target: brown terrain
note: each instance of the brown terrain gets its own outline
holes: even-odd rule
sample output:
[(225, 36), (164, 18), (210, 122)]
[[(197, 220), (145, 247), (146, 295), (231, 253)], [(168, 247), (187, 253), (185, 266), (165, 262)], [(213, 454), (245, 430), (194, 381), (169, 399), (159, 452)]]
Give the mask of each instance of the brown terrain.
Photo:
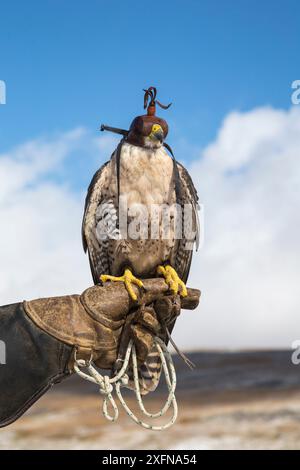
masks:
[[(115, 423), (110, 423), (102, 416), (101, 405), (102, 399), (94, 385), (74, 376), (55, 386), (30, 409), (26, 414), (13, 424), (0, 430), (0, 449), (300, 449), (300, 366), (296, 366), (291, 363), (291, 353), (287, 351), (222, 353), (204, 352), (191, 353), (189, 356), (198, 367), (191, 372), (179, 358), (175, 359), (178, 378), (177, 396), (179, 407), (179, 418), (173, 427), (163, 432), (148, 431), (139, 427), (121, 411), (119, 420)], [(162, 386), (145, 400), (151, 410), (156, 410), (163, 401), (165, 390)], [(133, 395), (127, 394), (128, 401), (134, 409)]]

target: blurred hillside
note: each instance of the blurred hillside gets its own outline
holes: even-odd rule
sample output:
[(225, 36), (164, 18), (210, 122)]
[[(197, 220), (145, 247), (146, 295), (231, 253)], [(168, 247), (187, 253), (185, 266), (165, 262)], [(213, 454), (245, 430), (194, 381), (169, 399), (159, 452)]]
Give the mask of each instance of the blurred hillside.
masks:
[[(179, 405), (179, 419), (173, 427), (161, 433), (139, 429), (122, 411), (118, 421), (113, 424), (105, 420), (101, 413), (101, 398), (93, 385), (75, 376), (56, 386), (15, 423), (8, 427), (0, 430), (0, 449), (161, 449), (165, 448), (182, 449), (280, 449), (300, 449), (300, 367), (291, 364), (291, 351), (258, 351), (254, 352), (196, 352), (188, 355), (197, 366), (196, 370), (190, 371), (179, 358), (175, 358), (178, 380), (177, 396)], [(155, 411), (161, 403), (165, 390), (162, 384), (155, 393), (145, 399), (147, 407)], [(131, 394), (126, 394), (130, 404), (134, 407)]]

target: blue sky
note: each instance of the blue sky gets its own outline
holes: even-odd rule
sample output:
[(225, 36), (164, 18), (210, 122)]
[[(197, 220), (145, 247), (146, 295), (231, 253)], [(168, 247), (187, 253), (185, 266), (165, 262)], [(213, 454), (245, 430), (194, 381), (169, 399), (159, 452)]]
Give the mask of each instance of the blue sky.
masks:
[(151, 85), (158, 86), (161, 102), (173, 101), (173, 107), (163, 114), (171, 126), (169, 141), (174, 147), (181, 138), (193, 146), (202, 147), (213, 139), (224, 116), (233, 109), (245, 111), (264, 104), (287, 109), (290, 105), (290, 83), (299, 76), (300, 3), (292, 0), (284, 1), (229, 0), (225, 1), (168, 0), (156, 3), (136, 1), (74, 1), (48, 0), (11, 1), (1, 4), (0, 53), (0, 78), (7, 82), (7, 106), (0, 106), (0, 152), (4, 151), (19, 143), (38, 136), (67, 130), (83, 125), (95, 133), (101, 122), (126, 128), (134, 116), (142, 112), (142, 88)]

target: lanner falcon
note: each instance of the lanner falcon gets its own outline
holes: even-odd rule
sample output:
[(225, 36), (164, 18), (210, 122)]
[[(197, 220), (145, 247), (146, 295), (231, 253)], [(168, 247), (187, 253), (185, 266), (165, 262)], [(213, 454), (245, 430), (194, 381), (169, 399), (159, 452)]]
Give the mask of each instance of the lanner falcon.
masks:
[[(125, 135), (108, 162), (97, 171), (90, 184), (86, 199), (82, 229), (83, 247), (88, 252), (92, 274), (95, 283), (110, 281), (123, 281), (131, 297), (136, 301), (136, 296), (131, 284), (143, 287), (142, 279), (160, 275), (164, 277), (172, 292), (183, 296), (187, 295), (185, 284), (190, 270), (194, 241), (198, 241), (197, 194), (191, 178), (186, 169), (166, 152), (172, 150), (164, 141), (168, 133), (168, 123), (155, 115), (155, 103), (167, 108), (156, 100), (156, 89), (152, 87), (145, 91), (144, 108), (149, 104), (147, 114), (134, 119), (128, 132), (109, 128)], [(183, 216), (179, 237), (173, 220), (178, 220), (178, 213), (170, 210), (170, 229), (167, 237), (164, 230), (162, 213), (157, 207), (181, 207)], [(119, 208), (126, 200), (127, 228), (132, 224), (134, 228), (143, 228), (139, 237), (122, 234)], [(141, 206), (147, 210), (149, 216), (146, 220), (146, 227), (140, 219), (136, 222), (137, 208)], [(149, 231), (153, 224), (156, 228), (154, 235)], [(191, 236), (186, 236), (183, 226), (190, 231)], [(186, 216), (184, 209), (188, 205), (191, 209)], [(103, 228), (107, 229), (103, 236)]]

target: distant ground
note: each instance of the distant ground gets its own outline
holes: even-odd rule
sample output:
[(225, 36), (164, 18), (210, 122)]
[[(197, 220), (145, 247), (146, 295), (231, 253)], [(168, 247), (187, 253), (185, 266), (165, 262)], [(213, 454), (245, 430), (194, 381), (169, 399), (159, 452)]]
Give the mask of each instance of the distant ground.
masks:
[[(222, 353), (193, 353), (188, 355), (198, 367), (191, 372), (179, 358), (175, 359), (178, 376), (177, 394), (179, 406), (179, 418), (175, 425), (167, 431), (157, 432), (143, 430), (135, 424), (122, 412), (118, 421), (113, 424), (106, 421), (101, 414), (101, 398), (93, 385), (76, 377), (71, 378), (56, 386), (15, 423), (0, 430), (0, 449), (7, 449), (205, 449), (300, 449), (300, 367), (291, 364), (291, 351), (260, 351), (256, 352)], [(146, 399), (150, 409), (155, 410), (161, 402), (163, 390), (159, 390)]]

